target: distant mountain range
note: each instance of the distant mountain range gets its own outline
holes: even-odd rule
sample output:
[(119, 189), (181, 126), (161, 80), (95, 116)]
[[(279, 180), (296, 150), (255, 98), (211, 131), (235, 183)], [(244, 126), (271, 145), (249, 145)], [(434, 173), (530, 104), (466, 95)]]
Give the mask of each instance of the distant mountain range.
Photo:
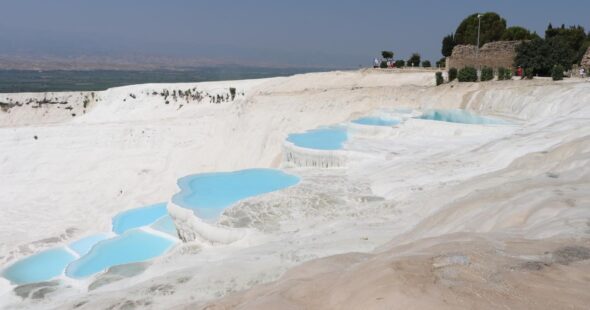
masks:
[[(33, 70), (38, 71), (61, 70), (83, 71), (86, 70), (123, 70), (127, 71), (166, 70), (181, 71), (190, 70), (203, 67), (227, 67), (240, 66), (270, 68), (296, 68), (298, 66), (259, 62), (239, 63), (230, 63), (217, 60), (198, 58), (198, 59), (166, 57), (162, 56), (132, 56), (120, 57), (98, 56), (70, 56), (72, 57), (58, 56), (14, 55), (0, 54), (0, 70)], [(308, 68), (319, 69), (338, 69), (335, 67), (307, 66)]]

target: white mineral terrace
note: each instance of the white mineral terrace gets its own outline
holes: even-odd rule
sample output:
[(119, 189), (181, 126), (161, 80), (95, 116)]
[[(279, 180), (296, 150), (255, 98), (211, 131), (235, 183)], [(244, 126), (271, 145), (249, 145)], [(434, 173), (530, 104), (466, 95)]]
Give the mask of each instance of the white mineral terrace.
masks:
[[(135, 85), (91, 93), (1, 94), (0, 129), (0, 268), (24, 257), (93, 234), (110, 231), (112, 217), (124, 210), (166, 201), (183, 242), (177, 242), (166, 254), (147, 262), (118, 266), (79, 281), (60, 276), (52, 281), (17, 287), (0, 277), (0, 308), (13, 309), (199, 309), (207, 306), (211, 309), (584, 309), (590, 304), (590, 115), (590, 83), (572, 79), (561, 82), (545, 80), (450, 84), (435, 87), (432, 72), (359, 71), (306, 74), (283, 78), (200, 83)], [(224, 211), (215, 222), (206, 222), (169, 200), (178, 190), (177, 180), (187, 174), (273, 167), (301, 178), (299, 183), (285, 189), (244, 199)], [(336, 154), (304, 149), (285, 142), (289, 134), (337, 124), (348, 125), (350, 138)], [(509, 125), (460, 124), (412, 118), (427, 109), (458, 109), (510, 121)], [(356, 118), (395, 111), (407, 113), (399, 125), (374, 129), (349, 124)], [(213, 104), (208, 96), (228, 96), (230, 86), (238, 89), (235, 99)], [(165, 96), (165, 90), (191, 91), (192, 96)]]

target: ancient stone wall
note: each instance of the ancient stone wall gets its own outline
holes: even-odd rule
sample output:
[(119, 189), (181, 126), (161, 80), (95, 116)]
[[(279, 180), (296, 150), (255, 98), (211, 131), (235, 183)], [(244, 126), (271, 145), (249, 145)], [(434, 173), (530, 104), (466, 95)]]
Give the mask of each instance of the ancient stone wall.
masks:
[(475, 45), (459, 45), (455, 46), (451, 56), (447, 58), (447, 68), (455, 68), (460, 69), (467, 66), (474, 67), (483, 67), (500, 68), (498, 67), (512, 68), (516, 54), (516, 48), (522, 41), (499, 41), (487, 43), (479, 49), (479, 56), (477, 56), (476, 47)]
[(588, 49), (583, 57), (581, 62), (581, 66), (583, 66), (587, 71), (590, 70), (590, 48), (588, 48)]

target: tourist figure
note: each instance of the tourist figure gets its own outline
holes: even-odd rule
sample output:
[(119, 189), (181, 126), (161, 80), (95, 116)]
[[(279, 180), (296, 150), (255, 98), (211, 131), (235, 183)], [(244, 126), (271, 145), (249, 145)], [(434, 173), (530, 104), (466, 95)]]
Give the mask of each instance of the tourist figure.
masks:
[(586, 76), (585, 68), (583, 67), (582, 66), (579, 70), (579, 73), (581, 78), (585, 78)]
[(378, 59), (376, 57), (374, 60), (374, 64), (373, 68), (379, 68), (380, 63)]
[(517, 76), (522, 77), (523, 75), (523, 71), (522, 67), (519, 66), (517, 69)]

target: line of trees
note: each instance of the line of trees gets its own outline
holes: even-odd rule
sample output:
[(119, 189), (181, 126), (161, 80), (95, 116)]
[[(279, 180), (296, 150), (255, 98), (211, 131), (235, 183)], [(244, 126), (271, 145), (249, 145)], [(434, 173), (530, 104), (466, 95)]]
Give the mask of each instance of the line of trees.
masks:
[[(525, 40), (531, 40), (539, 37), (536, 33), (519, 26), (508, 27), (505, 19), (495, 12), (482, 13), (480, 32), (480, 47), (489, 42), (502, 41)], [(479, 21), (477, 13), (469, 16), (461, 22), (454, 33), (448, 35), (443, 38), (441, 52), (444, 57), (450, 57), (454, 46), (459, 45), (477, 45), (477, 34)]]
[[(580, 25), (567, 27), (565, 25), (555, 28), (549, 24), (542, 39), (538, 34), (520, 26), (507, 27), (506, 20), (496, 13), (490, 12), (481, 15), (480, 46), (490, 42), (499, 41), (523, 41), (516, 50), (517, 55), (513, 67), (523, 67), (528, 76), (538, 75), (543, 76), (550, 76), (554, 67), (559, 66), (569, 71), (573, 64), (579, 64), (590, 45), (590, 32), (586, 33), (585, 29)], [(451, 56), (454, 46), (468, 44), (477, 45), (478, 13), (469, 16), (460, 23), (455, 32), (446, 36), (442, 39), (441, 54), (445, 57)]]
[(582, 26), (574, 26), (566, 27), (563, 25), (558, 28), (554, 28), (550, 23), (545, 33), (545, 38), (538, 37), (525, 42), (518, 46), (516, 51), (515, 66), (519, 66), (528, 70), (529, 75), (549, 76), (552, 75), (553, 69), (558, 66), (567, 71), (571, 69), (572, 65), (580, 63), (586, 51), (590, 46), (590, 32), (587, 34)]
[[(421, 67), (428, 68), (432, 67), (431, 61), (427, 60), (422, 61), (420, 53), (413, 53), (407, 61), (400, 59), (394, 62), (396, 68), (409, 67)], [(381, 54), (383, 60), (380, 64), (380, 68), (387, 68), (389, 62), (393, 61), (394, 55), (394, 51), (382, 51)]]

